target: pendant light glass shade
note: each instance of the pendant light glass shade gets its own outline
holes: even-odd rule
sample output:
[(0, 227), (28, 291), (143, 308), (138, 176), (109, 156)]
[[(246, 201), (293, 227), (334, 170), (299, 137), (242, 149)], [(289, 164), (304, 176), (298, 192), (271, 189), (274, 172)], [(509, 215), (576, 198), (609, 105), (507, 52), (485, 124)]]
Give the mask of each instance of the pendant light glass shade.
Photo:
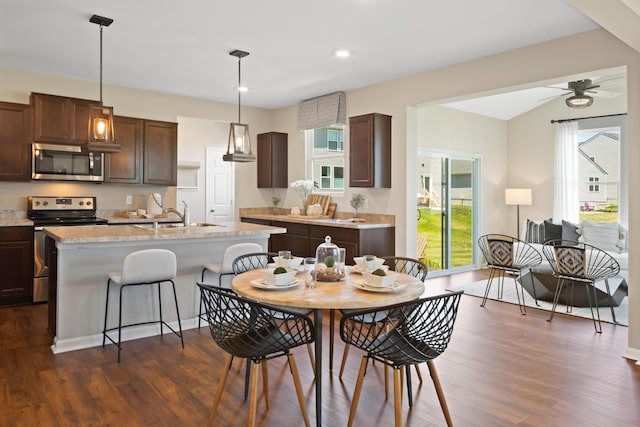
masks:
[(111, 143), (115, 142), (114, 138), (113, 119), (113, 108), (104, 106), (93, 106), (90, 111), (89, 128), (89, 140), (92, 142)]
[(227, 151), (223, 156), (223, 161), (248, 162), (256, 161), (256, 157), (252, 152), (250, 140), (249, 128), (248, 124), (241, 123), (241, 68), (240, 64), (242, 58), (250, 54), (240, 50), (233, 50), (230, 55), (238, 58), (238, 123), (230, 123), (230, 128)]
[(223, 157), (224, 162), (225, 161), (250, 162), (256, 160), (256, 156), (252, 154), (250, 140), (249, 129), (248, 125), (239, 123), (231, 123), (230, 128), (227, 153)]

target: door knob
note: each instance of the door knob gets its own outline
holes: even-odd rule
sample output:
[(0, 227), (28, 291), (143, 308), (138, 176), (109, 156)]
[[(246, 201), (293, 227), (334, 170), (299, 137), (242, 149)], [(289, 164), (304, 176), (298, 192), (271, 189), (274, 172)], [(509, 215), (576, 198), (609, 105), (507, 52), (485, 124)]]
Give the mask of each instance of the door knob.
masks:
[(211, 209), (210, 212), (210, 213), (214, 213), (215, 211), (215, 209)]

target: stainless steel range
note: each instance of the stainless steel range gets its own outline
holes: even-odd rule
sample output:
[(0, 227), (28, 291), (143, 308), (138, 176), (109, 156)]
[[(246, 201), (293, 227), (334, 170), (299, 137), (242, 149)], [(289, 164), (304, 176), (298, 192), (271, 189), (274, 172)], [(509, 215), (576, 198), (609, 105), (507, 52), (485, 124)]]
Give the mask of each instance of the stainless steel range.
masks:
[(27, 216), (34, 222), (35, 229), (34, 234), (34, 268), (33, 291), (33, 302), (44, 302), (48, 300), (48, 268), (43, 227), (97, 225), (107, 225), (107, 220), (96, 217), (96, 197), (81, 197), (29, 196)]

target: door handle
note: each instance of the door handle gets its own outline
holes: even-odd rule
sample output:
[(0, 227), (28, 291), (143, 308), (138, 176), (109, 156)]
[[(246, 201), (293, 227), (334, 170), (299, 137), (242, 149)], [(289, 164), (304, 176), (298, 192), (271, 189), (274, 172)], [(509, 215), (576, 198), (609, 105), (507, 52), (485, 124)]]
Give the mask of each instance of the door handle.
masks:
[(214, 213), (215, 211), (215, 209), (211, 209), (210, 212), (210, 213)]

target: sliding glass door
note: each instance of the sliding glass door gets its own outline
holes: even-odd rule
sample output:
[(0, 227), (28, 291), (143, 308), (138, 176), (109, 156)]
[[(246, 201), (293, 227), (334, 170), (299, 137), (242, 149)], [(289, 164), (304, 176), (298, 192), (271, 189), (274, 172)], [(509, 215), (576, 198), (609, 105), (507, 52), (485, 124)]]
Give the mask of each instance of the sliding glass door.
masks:
[(477, 195), (478, 159), (459, 155), (432, 153), (425, 151), (418, 154), (418, 169), (417, 220), (419, 257), (429, 265), (429, 270), (433, 272), (447, 272), (473, 268), (475, 264), (477, 217)]

